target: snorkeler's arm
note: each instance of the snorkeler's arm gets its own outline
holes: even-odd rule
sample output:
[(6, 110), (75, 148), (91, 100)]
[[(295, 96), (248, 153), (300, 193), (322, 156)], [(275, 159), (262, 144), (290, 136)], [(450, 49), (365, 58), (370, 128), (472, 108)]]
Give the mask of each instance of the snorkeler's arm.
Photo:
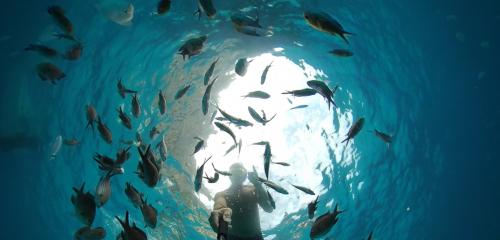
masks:
[(217, 232), (219, 224), (218, 219), (219, 221), (219, 216), (222, 215), (226, 214), (226, 211), (229, 211), (229, 216), (231, 211), (227, 206), (227, 205), (226, 201), (224, 197), (225, 192), (220, 192), (215, 195), (214, 200), (214, 205), (213, 210), (209, 218), (209, 222), (213, 230), (213, 231)]

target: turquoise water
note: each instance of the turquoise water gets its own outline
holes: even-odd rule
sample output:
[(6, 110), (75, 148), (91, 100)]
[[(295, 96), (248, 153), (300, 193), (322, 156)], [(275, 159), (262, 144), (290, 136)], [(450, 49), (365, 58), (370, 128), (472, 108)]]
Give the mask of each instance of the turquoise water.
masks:
[[(123, 192), (126, 182), (133, 183), (159, 212), (159, 223), (155, 229), (145, 228), (149, 239), (215, 239), (207, 221), (213, 202), (213, 195), (229, 186), (228, 178), (205, 186), (199, 194), (195, 194), (192, 184), (196, 168), (207, 157), (213, 155), (217, 168), (228, 169), (231, 163), (241, 161), (248, 169), (255, 165), (263, 177), (262, 149), (248, 144), (266, 139), (272, 143), (274, 160), (291, 163), (288, 168), (272, 165), (271, 177), (291, 191), (289, 196), (274, 194), (278, 207), (272, 214), (260, 213), (265, 239), (308, 239), (312, 221), (307, 219), (306, 205), (315, 198), (290, 188), (290, 182), (309, 187), (321, 196), (316, 216), (332, 209), (336, 203), (345, 211), (328, 235), (332, 239), (364, 239), (372, 230), (376, 239), (498, 239), (498, 224), (495, 220), (497, 193), (482, 194), (484, 189), (494, 189), (499, 177), (485, 164), (470, 165), (471, 152), (479, 159), (492, 162), (496, 155), (490, 152), (499, 109), (488, 95), (495, 87), (488, 82), (498, 78), (493, 58), (498, 37), (476, 23), (498, 23), (498, 6), (471, 8), (471, 14), (484, 14), (481, 20), (464, 13), (469, 8), (431, 2), (371, 1), (214, 1), (219, 12), (213, 20), (193, 16), (196, 1), (174, 1), (171, 10), (164, 16), (154, 15), (156, 1), (134, 1), (135, 15), (130, 26), (122, 26), (111, 21), (91, 3), (77, 1), (6, 3), (2, 20), (2, 116), (2, 137), (13, 136), (15, 140), (33, 140), (18, 147), (7, 144), (12, 138), (2, 142), (2, 207), (2, 236), (6, 239), (69, 239), (82, 226), (74, 215), (70, 199), (72, 188), (85, 183), (88, 190), (93, 192), (101, 174), (92, 158), (95, 153), (113, 156), (117, 149), (124, 146), (119, 140), (133, 140), (138, 130), (146, 143), (156, 145), (164, 135), (170, 152), (162, 170), (162, 181), (154, 188), (149, 188), (134, 174), (139, 157), (134, 146), (131, 151), (131, 159), (124, 165), (125, 173), (111, 178), (112, 195), (108, 203), (97, 211), (94, 227), (103, 226), (107, 231), (107, 239), (115, 239), (121, 229), (114, 216), (123, 217), (127, 209), (138, 226), (145, 227), (141, 212), (133, 207)], [(37, 42), (63, 49), (68, 47), (67, 41), (56, 40), (51, 34), (59, 30), (45, 11), (52, 3), (61, 5), (73, 23), (76, 36), (85, 44), (82, 58), (76, 61), (52, 60), (67, 74), (66, 78), (55, 85), (39, 81), (34, 66), (45, 58), (20, 50), (29, 44)], [(234, 130), (238, 138), (244, 142), (241, 153), (224, 154), (233, 141), (209, 121), (215, 109), (212, 104), (206, 117), (201, 112), (201, 99), (205, 90), (202, 76), (216, 57), (220, 57), (213, 76), (219, 76), (212, 93), (212, 102), (236, 115), (251, 119), (246, 110), (250, 106), (278, 115), (269, 125)], [(326, 11), (339, 20), (344, 27), (355, 35), (349, 37), (349, 45), (339, 38), (314, 30), (304, 21), (303, 11), (310, 8)], [(306, 80), (323, 79), (330, 87), (339, 86), (334, 98), (338, 107), (330, 111), (322, 97), (292, 98), (292, 105), (281, 92), (305, 87)], [(261, 24), (273, 32), (271, 37), (253, 37), (236, 32), (230, 21), (231, 14), (241, 9), (254, 17), (258, 6)], [(121, 99), (115, 87), (120, 78), (127, 87), (138, 91), (142, 109), (140, 119), (132, 118), (133, 130), (127, 130), (120, 124), (116, 110), (121, 105), (131, 117), (131, 96)], [(113, 144), (107, 144), (94, 132), (86, 128), (85, 107), (91, 103), (113, 134)], [(175, 52), (188, 38), (207, 34), (208, 39), (201, 54), (185, 61)], [(62, 146), (55, 159), (50, 160), (51, 144), (59, 136), (81, 140), (78, 146)], [(347, 145), (342, 143), (350, 126), (360, 117), (367, 119), (361, 133)], [(243, 56), (254, 60), (243, 78), (234, 74), (234, 64)], [(268, 91), (273, 96), (268, 100), (241, 99), (241, 95), (258, 89)], [(389, 147), (372, 134), (375, 128), (394, 135), (394, 141)], [(352, 58), (338, 58), (327, 52), (335, 48), (345, 48), (355, 52)], [(167, 115), (160, 116), (157, 105), (159, 89), (167, 97)], [(193, 157), (194, 136), (205, 138), (208, 146)], [(263, 68), (273, 60), (265, 86), (258, 84)], [(174, 101), (175, 92), (187, 84), (193, 85), (184, 97)], [(161, 134), (152, 140), (148, 135), (153, 126), (160, 126)], [(308, 104), (309, 108), (287, 111), (298, 104)], [(472, 129), (477, 125), (484, 134), (479, 139)], [(464, 120), (468, 115), (477, 120), (477, 124)], [(214, 172), (211, 166), (205, 169), (209, 175)], [(482, 63), (469, 63), (470, 58)]]

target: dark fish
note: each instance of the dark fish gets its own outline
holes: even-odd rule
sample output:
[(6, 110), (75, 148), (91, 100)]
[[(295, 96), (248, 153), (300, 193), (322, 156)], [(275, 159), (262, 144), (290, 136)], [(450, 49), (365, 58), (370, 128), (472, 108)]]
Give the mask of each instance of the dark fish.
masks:
[(267, 187), (271, 188), (277, 192), (285, 195), (289, 194), (287, 190), (273, 182), (270, 181), (259, 177), (258, 180), (259, 181), (266, 185)]
[(307, 194), (311, 195), (315, 195), (314, 191), (310, 190), (310, 189), (305, 187), (299, 186), (292, 184), (291, 185)]
[(137, 173), (140, 178), (144, 181), (144, 183), (150, 187), (155, 187), (158, 182), (160, 178), (159, 168), (156, 164), (156, 160), (154, 155), (151, 151), (150, 149), (150, 145), (149, 145), (144, 153), (140, 147), (138, 147), (138, 151), (142, 160), (139, 163)]
[(328, 104), (329, 109), (330, 107), (330, 103), (335, 107), (337, 107), (336, 104), (333, 100), (333, 96), (336, 91), (338, 88), (338, 86), (335, 87), (333, 91), (327, 86), (324, 82), (316, 80), (312, 80), (307, 82), (307, 85), (317, 91), (320, 95), (324, 97)]
[(183, 97), (189, 89), (191, 86), (192, 85), (188, 85), (183, 88), (177, 91), (176, 95), (175, 96), (175, 100), (177, 100)]
[(254, 125), (250, 122), (246, 120), (241, 119), (233, 116), (224, 111), (218, 107), (217, 107), (220, 113), (224, 116), (225, 120), (228, 120), (229, 122), (238, 126), (246, 127), (248, 126), (252, 126)]
[(166, 13), (170, 10), (171, 4), (171, 0), (160, 0), (157, 6), (157, 13), (160, 15), (162, 15)]
[(95, 108), (91, 105), (86, 105), (86, 110), (87, 126), (88, 128), (90, 126), (93, 130), (94, 128), (94, 122), (98, 121), (97, 120), (97, 112)]
[(266, 190), (268, 197), (268, 199), (273, 209), (276, 209), (276, 205), (275, 201), (272, 196), (269, 192), (270, 191)]
[(147, 240), (147, 236), (145, 232), (139, 228), (137, 227), (135, 223), (131, 226), (129, 222), (129, 213), (130, 212), (126, 211), (125, 221), (123, 221), (117, 216), (115, 217), (119, 222), (123, 229), (123, 230), (120, 235), (123, 240)]
[(157, 223), (157, 211), (152, 205), (147, 203), (147, 200), (143, 200), (141, 204), (140, 209), (147, 227), (154, 228), (156, 227)]
[(96, 193), (97, 201), (96, 199), (97, 207), (102, 207), (109, 199), (111, 195), (111, 189), (110, 180), (112, 176), (114, 176), (113, 172), (109, 171), (105, 176), (101, 177), (97, 185), (96, 189)]
[(119, 95), (123, 98), (125, 98), (127, 93), (135, 94), (138, 92), (133, 90), (128, 89), (123, 85), (122, 80), (121, 78), (117, 84), (117, 87)]
[(232, 130), (228, 127), (222, 123), (218, 122), (213, 123), (222, 131), (223, 131), (227, 133), (231, 136), (233, 140), (235, 145), (237, 145), (236, 137)]
[(214, 18), (217, 12), (213, 4), (212, 0), (198, 0), (198, 9), (194, 14), (194, 15), (198, 15), (199, 20), (201, 17), (201, 13), (204, 12), (207, 16), (210, 19)]
[(313, 219), (314, 217), (315, 212), (317, 208), (317, 205), (319, 201), (319, 196), (317, 196), (317, 198), (313, 201), (308, 204), (308, 215), (309, 219)]
[(161, 90), (160, 89), (159, 94), (158, 105), (160, 112), (161, 115), (164, 115), (166, 112), (166, 100)]
[(209, 103), (211, 95), (211, 90), (213, 86), (213, 85), (217, 79), (216, 77), (209, 85), (208, 85), (202, 99), (202, 111), (205, 116), (208, 113)]
[(195, 192), (197, 192), (201, 189), (203, 176), (204, 170), (204, 168), (205, 164), (213, 157), (208, 157), (204, 162), (197, 170), (194, 183)]
[(300, 105), (290, 108), (290, 110), (299, 109), (308, 107), (308, 105)]
[(122, 125), (126, 127), (128, 129), (132, 129), (132, 125), (131, 120), (126, 114), (120, 106), (117, 110), (119, 114), (119, 118), (121, 121)]
[(317, 92), (317, 91), (311, 88), (304, 88), (306, 89), (295, 90), (283, 92), (282, 94), (289, 94), (295, 97), (303, 97), (312, 96), (318, 93)]
[(272, 120), (273, 120), (276, 115), (276, 114), (270, 119), (269, 120), (267, 119), (264, 111), (262, 111), (263, 115), (262, 117), (251, 107), (249, 105), (248, 110), (253, 119), (258, 122), (265, 126), (266, 124)]
[(376, 129), (374, 129), (374, 133), (376, 137), (377, 137), (383, 141), (387, 144), (390, 144), (392, 141), (392, 136), (390, 136), (390, 135), (383, 132), (379, 131)]
[(182, 54), (184, 61), (187, 55), (188, 59), (193, 56), (200, 54), (203, 48), (204, 43), (207, 39), (207, 35), (203, 35), (203, 36), (192, 38), (188, 40), (179, 48), (178, 52), (181, 56)]
[(226, 176), (231, 176), (232, 174), (230, 172), (224, 171), (219, 170), (215, 168), (214, 164), (212, 163), (213, 168), (215, 172), (221, 175)]
[(55, 85), (57, 80), (61, 80), (66, 77), (66, 74), (55, 65), (51, 63), (45, 62), (38, 64), (36, 68), (38, 77), (43, 81), (49, 81), (53, 84)]
[(141, 109), (139, 101), (137, 97), (137, 93), (136, 95), (135, 93), (132, 99), (132, 112), (134, 117), (137, 118), (140, 116)]
[(242, 58), (238, 59), (236, 64), (235, 67), (235, 71), (238, 75), (242, 77), (245, 76), (249, 65), (253, 60), (248, 61), (247, 58)]
[(138, 191), (131, 183), (127, 182), (126, 184), (125, 193), (126, 195), (132, 203), (136, 208), (140, 208), (140, 207), (142, 203), (142, 196), (143, 194)]
[(271, 163), (284, 166), (290, 166), (290, 164), (285, 162), (273, 162), (275, 161), (271, 162)]
[(349, 43), (345, 35), (351, 35), (353, 34), (344, 30), (340, 23), (328, 14), (324, 12), (319, 12), (307, 11), (304, 13), (304, 17), (309, 24), (314, 28), (320, 31), (339, 36), (347, 43)]
[(271, 160), (272, 155), (271, 150), (270, 144), (268, 141), (265, 145), (264, 158), (264, 169), (265, 171), (266, 179), (269, 179), (269, 171)]
[(267, 73), (268, 73), (270, 67), (271, 67), (273, 62), (270, 63), (270, 64), (266, 66), (261, 76), (261, 84), (262, 86), (265, 82), (267, 77)]
[(204, 145), (204, 140), (198, 137), (196, 137), (194, 138), (198, 140), (198, 141), (196, 145), (195, 146), (194, 150), (193, 155), (200, 151), (202, 147), (203, 149)]
[(347, 141), (347, 145), (348, 144), (350, 140), (354, 138), (361, 130), (363, 128), (365, 119), (363, 117), (359, 119), (352, 125), (347, 134), (347, 138), (346, 139), (342, 141), (342, 143)]
[(353, 56), (353, 52), (350, 51), (345, 49), (335, 49), (328, 52), (336, 56), (343, 57), (349, 57)]
[(58, 39), (64, 39), (69, 40), (75, 42), (79, 42), (79, 40), (75, 38), (76, 37), (70, 34), (64, 33), (55, 33), (52, 35)]
[(99, 169), (106, 172), (110, 172), (111, 171), (115, 173), (123, 173), (124, 171), (120, 164), (119, 164), (113, 159), (107, 156), (96, 153), (93, 158), (98, 164)]
[(92, 229), (92, 228), (88, 226), (84, 226), (75, 232), (74, 237), (75, 240), (100, 240), (105, 238), (106, 236), (106, 231), (103, 227), (99, 227)]
[(74, 138), (70, 139), (64, 139), (63, 143), (68, 146), (75, 146), (80, 144), (80, 141)]
[(334, 211), (332, 213), (328, 212), (318, 217), (313, 224), (313, 225), (310, 232), (310, 238), (313, 239), (323, 237), (328, 233), (337, 222), (338, 220), (337, 216), (344, 211), (338, 211), (338, 203), (335, 207)]
[(371, 231), (367, 239), (368, 240), (372, 240), (373, 231)]
[(77, 43), (72, 46), (64, 53), (63, 58), (64, 58), (71, 61), (77, 60), (82, 57), (81, 56), (83, 52), (83, 46), (81, 43)]
[(23, 50), (28, 51), (32, 51), (37, 52), (43, 56), (45, 57), (52, 58), (58, 56), (59, 53), (54, 49), (43, 45), (35, 44), (31, 44)]
[(209, 177), (205, 172), (205, 176), (204, 178), (208, 180), (209, 183), (216, 183), (219, 179), (219, 173), (216, 172), (214, 175), (214, 177)]
[(60, 28), (66, 33), (71, 35), (73, 32), (73, 28), (72, 24), (69, 19), (65, 16), (64, 10), (59, 6), (55, 5), (48, 8), (48, 12), (52, 17)]
[(213, 74), (215, 67), (215, 66), (219, 60), (219, 58), (218, 58), (214, 61), (213, 61), (209, 68), (206, 72), (204, 76), (204, 84), (205, 86), (209, 83), (210, 79)]
[(310, 128), (309, 124), (306, 124), (307, 131), (308, 130), (310, 130)]
[(290, 98), (287, 98), (287, 100), (290, 104), (294, 104), (293, 103)]
[(227, 155), (235, 149), (236, 149), (237, 145), (232, 145), (229, 149), (228, 147), (228, 151), (227, 149), (224, 155), (225, 157)]
[(116, 155), (116, 159), (115, 164), (120, 165), (120, 166), (124, 164), (130, 157), (130, 155), (129, 151), (131, 147), (129, 146), (128, 148), (120, 149), (117, 151)]
[(254, 92), (250, 92), (246, 95), (245, 95), (241, 97), (248, 98), (246, 97), (255, 98), (266, 99), (270, 98), (270, 95), (268, 93), (261, 91), (252, 91)]
[(96, 209), (96, 205), (94, 196), (88, 192), (87, 193), (83, 193), (85, 184), (84, 182), (80, 188), (80, 189), (73, 187), (73, 191), (77, 194), (71, 196), (71, 201), (74, 206), (75, 213), (78, 219), (84, 224), (88, 226), (92, 225), (95, 218)]
[(99, 116), (97, 120), (98, 126), (99, 127), (97, 127), (102, 139), (107, 143), (110, 144), (112, 143), (112, 136), (111, 132), (107, 126), (101, 121), (100, 117)]

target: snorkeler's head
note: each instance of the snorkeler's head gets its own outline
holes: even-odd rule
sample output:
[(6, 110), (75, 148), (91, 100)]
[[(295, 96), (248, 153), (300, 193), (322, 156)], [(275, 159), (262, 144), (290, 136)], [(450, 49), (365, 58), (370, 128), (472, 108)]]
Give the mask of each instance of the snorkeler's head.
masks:
[(247, 171), (241, 163), (235, 163), (230, 166), (230, 172), (231, 174), (230, 179), (232, 183), (232, 185), (242, 185), (245, 180), (246, 180), (247, 176)]

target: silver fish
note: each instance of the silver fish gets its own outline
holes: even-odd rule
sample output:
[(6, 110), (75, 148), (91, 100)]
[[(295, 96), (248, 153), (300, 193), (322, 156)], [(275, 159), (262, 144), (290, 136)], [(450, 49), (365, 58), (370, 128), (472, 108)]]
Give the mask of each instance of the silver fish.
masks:
[(269, 171), (272, 154), (271, 151), (270, 143), (269, 142), (265, 144), (264, 159), (264, 167), (265, 171), (266, 179), (269, 179)]
[(267, 119), (264, 111), (262, 111), (263, 115), (262, 117), (251, 107), (249, 105), (248, 110), (253, 119), (258, 122), (265, 126), (266, 124), (272, 120), (273, 120), (276, 115), (276, 114), (270, 119), (269, 120)]
[(266, 185), (267, 187), (271, 188), (277, 192), (285, 195), (289, 194), (287, 190), (273, 182), (259, 177), (258, 180), (259, 181)]
[(222, 131), (223, 131), (227, 133), (231, 136), (233, 140), (235, 145), (237, 145), (236, 137), (232, 130), (228, 127), (222, 123), (218, 122), (213, 123)]
[(247, 71), (249, 65), (253, 60), (248, 61), (247, 58), (239, 58), (235, 66), (235, 71), (239, 76), (243, 77), (246, 75)]
[(308, 105), (300, 105), (290, 108), (290, 110), (299, 109), (308, 107)]
[(224, 111), (218, 107), (217, 108), (219, 111), (223, 116), (226, 120), (235, 125), (245, 127), (252, 126), (254, 125), (250, 122), (246, 120), (241, 119), (233, 116)]
[(214, 164), (212, 163), (213, 168), (215, 172), (221, 174), (219, 175), (227, 176), (231, 176), (232, 174), (230, 172), (224, 171), (219, 170), (215, 168)]
[(245, 95), (241, 97), (247, 98), (247, 97), (251, 98), (255, 98), (266, 99), (270, 98), (270, 95), (268, 93), (261, 91), (252, 91), (254, 92), (250, 92), (246, 95)]
[(209, 103), (211, 95), (211, 92), (213, 85), (217, 79), (216, 77), (207, 87), (202, 99), (202, 111), (205, 116), (208, 113)]
[(267, 77), (267, 74), (269, 70), (273, 63), (272, 61), (270, 64), (266, 66), (261, 76), (261, 84), (262, 86), (265, 82)]
[(212, 158), (211, 156), (205, 160), (202, 165), (198, 168), (196, 173), (195, 178), (194, 184), (195, 192), (198, 192), (201, 188), (203, 176), (204, 170), (204, 168), (205, 164)]
[(218, 58), (213, 62), (212, 63), (209, 68), (206, 72), (204, 76), (204, 84), (205, 86), (209, 83), (210, 79), (213, 74), (215, 67), (215, 66), (219, 60), (219, 58)]
[(310, 189), (305, 187), (292, 184), (291, 185), (307, 194), (311, 195), (315, 195), (314, 191), (310, 190)]
[(183, 89), (178, 90), (175, 96), (175, 100), (177, 100), (183, 97), (187, 92), (191, 86), (192, 85), (188, 85), (182, 88)]
[(290, 164), (289, 163), (281, 162), (273, 162), (275, 161), (271, 162), (271, 163), (284, 166), (290, 166)]
[(289, 94), (295, 97), (303, 97), (312, 96), (318, 93), (317, 92), (315, 89), (309, 88), (304, 88), (306, 89), (293, 90), (284, 92), (281, 94)]

